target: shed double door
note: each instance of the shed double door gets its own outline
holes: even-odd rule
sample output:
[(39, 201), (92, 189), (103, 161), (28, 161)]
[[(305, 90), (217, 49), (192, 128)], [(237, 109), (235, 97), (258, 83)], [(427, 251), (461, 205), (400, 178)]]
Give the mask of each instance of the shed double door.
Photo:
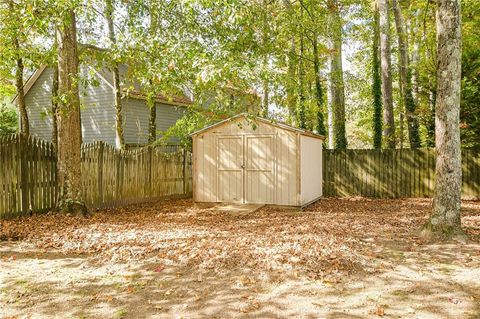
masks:
[(232, 135), (230, 136), (218, 136), (217, 145), (217, 187), (218, 201), (222, 202), (241, 203), (253, 203), (270, 204), (274, 203), (274, 165), (275, 161), (274, 152), (274, 135)]

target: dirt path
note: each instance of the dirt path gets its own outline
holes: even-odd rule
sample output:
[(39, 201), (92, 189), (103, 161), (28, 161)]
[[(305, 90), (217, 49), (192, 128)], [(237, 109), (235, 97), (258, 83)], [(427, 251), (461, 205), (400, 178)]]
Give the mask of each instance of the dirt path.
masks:
[[(428, 201), (353, 201), (331, 200), (310, 208), (305, 212), (282, 212), (265, 209), (244, 218), (222, 217), (192, 208), (188, 202), (171, 202), (178, 210), (169, 205), (135, 207), (111, 218), (111, 212), (101, 212), (91, 220), (79, 223), (71, 218), (60, 219), (60, 226), (51, 225), (49, 216), (31, 218), (2, 224), (3, 236), (16, 236), (23, 241), (0, 241), (0, 318), (425, 318), (480, 319), (480, 245), (474, 240), (466, 244), (448, 244), (436, 245), (420, 242), (406, 231), (424, 219), (424, 210), (428, 209)], [(468, 202), (465, 206), (465, 228), (475, 240), (480, 228), (480, 203)], [(185, 242), (191, 243), (190, 249), (204, 249), (188, 259), (187, 250), (180, 246)], [(24, 231), (15, 222), (39, 236), (22, 237)], [(148, 244), (156, 247), (153, 253), (140, 254)], [(291, 249), (305, 238), (309, 238), (301, 250)], [(388, 218), (394, 209), (396, 218)]]

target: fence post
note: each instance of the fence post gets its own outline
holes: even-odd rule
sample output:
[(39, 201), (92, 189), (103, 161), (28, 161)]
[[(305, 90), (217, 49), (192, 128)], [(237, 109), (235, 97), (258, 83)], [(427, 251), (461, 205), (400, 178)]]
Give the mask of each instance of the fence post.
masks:
[(17, 142), (19, 146), (18, 149), (20, 153), (20, 177), (21, 199), (21, 210), (23, 214), (27, 214), (29, 210), (29, 194), (28, 190), (29, 186), (28, 177), (28, 160), (27, 156), (28, 148), (27, 146), (28, 140), (25, 142), (26, 137), (19, 133)]
[(98, 144), (98, 166), (97, 177), (98, 193), (99, 203), (95, 203), (98, 205), (103, 205), (104, 203), (103, 181), (103, 170), (104, 164), (103, 166), (104, 147), (104, 143), (100, 141)]
[(148, 146), (148, 157), (147, 162), (148, 170), (148, 190), (149, 198), (151, 198), (153, 197), (152, 190), (152, 155), (153, 151), (152, 150), (152, 146)]
[(122, 194), (120, 194), (121, 190), (121, 185), (119, 184), (124, 182), (120, 180), (120, 165), (121, 163), (120, 158), (122, 153), (123, 155), (122, 151), (117, 151), (116, 149), (114, 153), (115, 163), (115, 204), (116, 204), (123, 201)]

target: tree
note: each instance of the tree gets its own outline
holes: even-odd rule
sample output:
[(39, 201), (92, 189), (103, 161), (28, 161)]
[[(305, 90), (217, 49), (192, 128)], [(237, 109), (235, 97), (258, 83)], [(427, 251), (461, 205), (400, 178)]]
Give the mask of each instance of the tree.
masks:
[(13, 106), (9, 106), (9, 105), (0, 101), (0, 136), (4, 136), (12, 134), (16, 132), (18, 123), (17, 122), (17, 115)]
[(383, 125), (384, 129), (383, 134), (388, 148), (395, 148), (396, 143), (395, 138), (395, 126), (393, 108), (392, 78), (391, 63), (390, 34), (390, 21), (388, 0), (378, 0), (378, 4), (380, 19), (379, 18), (381, 58), (382, 90), (383, 114)]
[[(116, 122), (115, 126), (116, 130), (116, 140), (117, 148), (124, 149), (125, 147), (125, 143), (123, 129), (122, 106), (120, 79), (118, 63), (114, 58), (112, 65), (113, 79), (113, 84), (115, 99), (114, 99), (116, 114)], [(114, 50), (116, 45), (116, 41), (114, 25), (113, 18), (114, 20), (114, 9), (113, 0), (105, 0), (105, 17), (107, 21), (108, 29), (108, 36), (111, 43), (112, 51)]]
[(24, 82), (23, 78), (24, 74), (24, 68), (23, 51), (20, 45), (21, 40), (24, 36), (24, 32), (22, 29), (22, 22), (25, 18), (21, 16), (21, 6), (12, 0), (8, 0), (9, 8), (8, 20), (6, 24), (11, 44), (11, 52), (15, 61), (15, 85), (17, 93), (16, 100), (17, 107), (20, 115), (20, 132), (28, 137), (29, 133), (29, 125), (28, 114), (26, 108), (24, 92)]
[[(58, 64), (56, 61), (53, 65), (53, 69), (52, 90), (52, 141), (55, 151), (58, 152), (58, 124), (57, 120), (58, 116), (58, 109), (59, 97), (58, 93), (59, 87), (59, 75)], [(54, 46), (57, 48), (57, 45)]]
[(330, 18), (330, 33), (332, 48), (331, 47), (330, 66), (330, 92), (333, 116), (333, 131), (334, 147), (337, 149), (347, 149), (347, 144), (345, 122), (345, 99), (344, 84), (342, 60), (342, 44), (343, 24), (340, 15), (340, 9), (337, 0), (329, 0), (328, 3)]
[(431, 216), (423, 228), (424, 234), (432, 234), (447, 238), (462, 236), (460, 208), (461, 204), (461, 158), (459, 118), (460, 110), (461, 78), (461, 27), (460, 0), (438, 0), (438, 4), (436, 16), (437, 46), (437, 90), (435, 118), (436, 165), (435, 191)]
[(76, 26), (76, 21), (74, 8), (67, 6), (58, 8), (61, 13), (58, 24), (56, 27), (56, 35), (58, 46), (58, 93), (59, 97), (58, 102), (57, 118), (58, 128), (58, 151), (57, 155), (58, 161), (58, 181), (59, 193), (56, 206), (58, 210), (62, 212), (87, 214), (87, 210), (82, 197), (81, 182), (81, 147), (82, 139), (80, 117), (80, 108), (78, 74), (78, 60)]
[(322, 83), (321, 84), (320, 66), (317, 35), (318, 34), (314, 33), (312, 42), (313, 48), (313, 67), (315, 75), (315, 91), (317, 107), (317, 130), (318, 134), (326, 136), (326, 130), (324, 120), (324, 97)]
[[(298, 92), (299, 100), (297, 114), (297, 122), (299, 127), (306, 130), (306, 109), (305, 102), (306, 104), (305, 91), (305, 73), (304, 58), (305, 52), (304, 35), (304, 31), (302, 27), (300, 30), (300, 53), (298, 67), (298, 87), (299, 85)], [(301, 7), (301, 18), (303, 18), (303, 7)]]
[(380, 72), (379, 49), (379, 18), (378, 7), (375, 3), (374, 12), (373, 38), (372, 53), (372, 84), (373, 106), (373, 147), (376, 149), (381, 149), (382, 145), (382, 98), (381, 81)]
[(408, 52), (408, 43), (405, 30), (403, 15), (398, 0), (392, 0), (392, 4), (394, 13), (398, 41), (399, 61), (399, 71), (400, 89), (406, 114), (410, 146), (412, 148), (417, 148), (421, 146), (419, 131), (418, 121), (416, 117), (415, 110), (416, 108), (412, 90), (411, 72), (409, 63)]

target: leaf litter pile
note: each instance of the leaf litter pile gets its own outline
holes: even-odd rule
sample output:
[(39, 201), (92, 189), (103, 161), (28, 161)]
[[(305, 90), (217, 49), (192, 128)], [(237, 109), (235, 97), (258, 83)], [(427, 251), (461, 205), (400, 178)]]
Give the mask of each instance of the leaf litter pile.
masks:
[[(422, 245), (422, 241), (413, 235), (413, 231), (422, 225), (430, 211), (431, 201), (426, 199), (403, 200), (335, 199), (324, 199), (302, 211), (287, 210), (271, 207), (265, 207), (253, 213), (238, 214), (197, 207), (191, 200), (168, 200), (97, 211), (88, 218), (49, 213), (9, 220), (0, 221), (0, 240), (23, 240), (34, 243), (40, 248), (55, 248), (65, 253), (92, 254), (102, 261), (115, 262), (136, 261), (154, 257), (162, 264), (195, 267), (212, 271), (232, 270), (240, 267), (263, 272), (276, 272), (319, 279), (335, 279), (348, 274), (367, 272), (371, 273), (393, 265), (382, 254), (382, 243), (389, 242), (408, 247)], [(480, 235), (480, 202), (463, 202), (462, 210), (464, 227), (471, 238), (478, 239)]]

